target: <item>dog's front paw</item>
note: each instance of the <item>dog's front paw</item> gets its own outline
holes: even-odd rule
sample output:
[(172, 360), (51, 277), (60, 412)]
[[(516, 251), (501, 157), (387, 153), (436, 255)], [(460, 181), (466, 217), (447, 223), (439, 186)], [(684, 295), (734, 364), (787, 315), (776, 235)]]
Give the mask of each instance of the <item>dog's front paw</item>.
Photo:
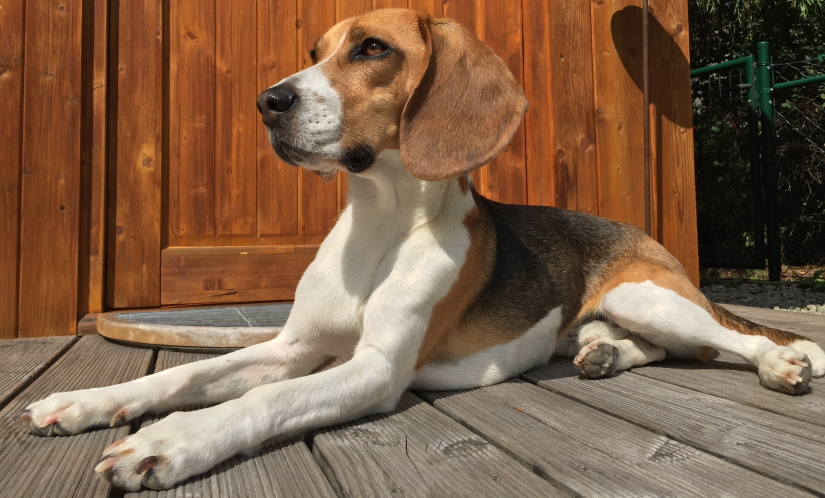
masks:
[(134, 409), (130, 409), (117, 399), (109, 388), (101, 388), (59, 393), (55, 393), (44, 399), (30, 404), (16, 416), (17, 420), (25, 424), (29, 431), (40, 436), (65, 436), (77, 434), (89, 428), (104, 426), (113, 426), (122, 421), (126, 421), (137, 416)]
[(202, 416), (200, 412), (174, 412), (164, 419), (142, 429), (136, 433), (114, 443), (104, 450), (102, 458), (95, 468), (96, 472), (119, 488), (130, 491), (137, 491), (143, 486), (156, 490), (166, 489), (190, 476), (205, 472), (216, 464), (235, 453), (231, 451), (227, 454), (222, 454), (220, 427), (214, 427), (207, 417)]
[(758, 365), (758, 373), (762, 386), (790, 394), (801, 394), (807, 392), (812, 376), (811, 363), (807, 356), (788, 347), (778, 346), (764, 354)]
[(574, 359), (574, 363), (581, 373), (590, 378), (598, 378), (612, 375), (615, 371), (618, 365), (618, 359), (619, 353), (617, 348), (611, 344), (597, 341), (594, 341), (584, 347)]

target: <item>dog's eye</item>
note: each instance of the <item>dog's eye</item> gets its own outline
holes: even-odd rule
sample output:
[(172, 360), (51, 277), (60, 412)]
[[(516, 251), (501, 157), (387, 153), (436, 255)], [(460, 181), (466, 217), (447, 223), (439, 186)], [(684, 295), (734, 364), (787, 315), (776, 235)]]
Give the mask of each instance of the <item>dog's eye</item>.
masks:
[(313, 63), (313, 64), (317, 63), (317, 54), (315, 49), (314, 48), (310, 50), (309, 55)]
[(353, 55), (353, 60), (362, 60), (371, 58), (375, 58), (389, 52), (389, 47), (383, 42), (375, 38), (368, 38), (361, 43), (361, 45), (355, 48)]
[(364, 55), (369, 56), (373, 56), (381, 54), (387, 50), (387, 46), (379, 40), (373, 38), (365, 40), (363, 47), (363, 51)]

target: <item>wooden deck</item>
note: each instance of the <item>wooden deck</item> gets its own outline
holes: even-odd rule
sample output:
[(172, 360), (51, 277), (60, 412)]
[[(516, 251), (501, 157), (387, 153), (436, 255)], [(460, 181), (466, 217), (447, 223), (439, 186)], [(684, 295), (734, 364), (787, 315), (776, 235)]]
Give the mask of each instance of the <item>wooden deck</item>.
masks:
[[(727, 355), (701, 368), (691, 362), (659, 363), (601, 380), (581, 380), (567, 358), (496, 386), (460, 392), (406, 393), (396, 411), (315, 432), (305, 438), (267, 445), (253, 455), (238, 456), (166, 492), (126, 493), (128, 497), (318, 497), (347, 496), (405, 497), (564, 496), (825, 496), (825, 380), (814, 380), (811, 394), (793, 397), (765, 390), (738, 359)], [(95, 431), (68, 438), (42, 438), (29, 434), (11, 420), (26, 404), (54, 392), (109, 385), (213, 355), (127, 347), (93, 336), (0, 341), (0, 497), (90, 497), (123, 496), (92, 472), (104, 446), (155, 420), (149, 416), (130, 426)], [(801, 333), (825, 345), (825, 317), (730, 306), (733, 310), (756, 321)]]

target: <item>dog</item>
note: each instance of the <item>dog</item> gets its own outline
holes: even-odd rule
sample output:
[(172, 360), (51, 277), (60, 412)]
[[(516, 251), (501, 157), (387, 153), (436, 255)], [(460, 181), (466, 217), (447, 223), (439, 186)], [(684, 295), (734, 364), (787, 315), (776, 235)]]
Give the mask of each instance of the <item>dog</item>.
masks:
[(493, 384), (547, 363), (552, 354), (571, 356), (584, 377), (596, 378), (670, 357), (707, 359), (718, 350), (736, 353), (757, 369), (763, 386), (790, 394), (805, 392), (812, 377), (825, 374), (825, 352), (805, 337), (753, 324), (708, 301), (691, 283), (684, 268), (663, 247), (633, 226), (553, 207), (502, 205), (476, 193), (467, 174), (494, 158), (511, 139), (527, 107), (525, 95), (501, 59), (458, 23), (411, 10), (387, 9), (342, 21), (321, 37), (310, 52), (314, 64), (264, 91), (256, 100), (274, 150), (286, 162), (329, 178), (344, 170), (350, 174), (348, 204), (298, 284), (293, 311), (276, 339), (215, 358), (181, 366), (116, 386), (54, 394), (27, 407), (19, 416), (33, 433), (45, 436), (72, 435), (97, 426), (116, 425), (149, 412), (165, 412), (184, 405), (215, 404), (193, 412), (176, 412), (107, 448), (95, 470), (123, 490), (164, 489), (272, 438), (334, 424), (393, 409), (405, 389), (461, 389)]

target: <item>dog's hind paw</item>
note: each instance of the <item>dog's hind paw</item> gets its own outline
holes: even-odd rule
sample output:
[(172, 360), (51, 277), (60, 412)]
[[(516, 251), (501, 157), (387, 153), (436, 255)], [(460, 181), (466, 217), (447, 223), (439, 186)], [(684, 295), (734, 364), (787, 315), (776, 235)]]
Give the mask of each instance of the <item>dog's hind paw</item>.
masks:
[(809, 384), (812, 378), (811, 362), (807, 356), (793, 349), (782, 346), (776, 346), (763, 355), (758, 365), (758, 373), (762, 386), (790, 394), (803, 394), (809, 390)]
[(594, 341), (584, 347), (574, 359), (574, 363), (581, 373), (590, 378), (598, 378), (611, 375), (615, 372), (618, 365), (619, 350), (611, 344), (597, 341)]

